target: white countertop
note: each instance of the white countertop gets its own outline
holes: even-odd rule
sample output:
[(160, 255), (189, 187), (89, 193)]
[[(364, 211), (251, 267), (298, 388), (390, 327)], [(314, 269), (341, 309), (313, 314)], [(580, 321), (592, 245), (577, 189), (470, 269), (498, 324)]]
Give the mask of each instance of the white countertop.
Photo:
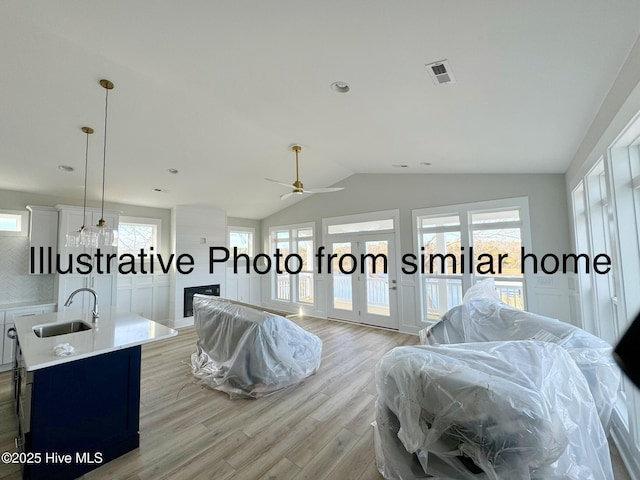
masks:
[[(15, 324), (24, 363), (27, 370), (35, 370), (147, 343), (169, 338), (177, 335), (177, 331), (151, 320), (130, 312), (119, 312), (105, 308), (100, 310), (100, 316), (95, 325), (90, 312), (84, 313), (66, 311), (23, 317)], [(37, 337), (32, 327), (46, 324), (70, 322), (80, 320), (94, 327), (89, 330), (44, 338)], [(54, 346), (67, 343), (74, 347), (74, 353), (67, 356), (57, 356), (54, 352)]]
[(49, 306), (56, 306), (56, 300), (38, 300), (36, 301), (16, 302), (10, 303), (0, 304), (0, 311), (5, 311), (30, 307)]

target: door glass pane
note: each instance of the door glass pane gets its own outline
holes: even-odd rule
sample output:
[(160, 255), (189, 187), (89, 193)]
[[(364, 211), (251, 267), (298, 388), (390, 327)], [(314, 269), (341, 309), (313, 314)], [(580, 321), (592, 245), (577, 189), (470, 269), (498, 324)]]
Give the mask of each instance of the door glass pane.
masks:
[(314, 304), (313, 267), (313, 242), (310, 238), (309, 240), (298, 240), (298, 254), (302, 259), (302, 271), (297, 275), (298, 285), (298, 302)]
[(333, 278), (333, 307), (337, 309), (353, 311), (352, 275), (341, 273), (341, 270), (347, 272), (351, 271), (353, 267), (351, 258), (345, 257), (340, 264), (340, 257), (345, 254), (352, 254), (351, 242), (332, 243), (332, 253), (337, 254), (337, 257), (332, 259), (331, 269)]
[(365, 241), (366, 250), (365, 252), (366, 258), (366, 305), (367, 313), (372, 314), (390, 316), (389, 297), (389, 290), (388, 267), (387, 263), (388, 255), (388, 241)]

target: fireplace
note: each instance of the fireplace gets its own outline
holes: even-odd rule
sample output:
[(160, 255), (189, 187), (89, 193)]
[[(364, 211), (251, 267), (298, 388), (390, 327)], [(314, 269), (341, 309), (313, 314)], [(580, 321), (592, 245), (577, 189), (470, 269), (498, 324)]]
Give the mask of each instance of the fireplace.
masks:
[(188, 317), (193, 316), (193, 295), (198, 294), (220, 296), (220, 284), (215, 284), (211, 285), (205, 285), (201, 286), (189, 287), (184, 288), (184, 311), (183, 313), (184, 317)]

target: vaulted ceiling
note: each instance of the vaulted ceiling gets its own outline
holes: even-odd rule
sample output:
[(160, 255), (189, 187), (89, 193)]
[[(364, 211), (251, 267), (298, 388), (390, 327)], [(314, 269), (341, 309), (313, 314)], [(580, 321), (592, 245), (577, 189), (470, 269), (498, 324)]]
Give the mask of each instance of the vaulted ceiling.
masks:
[[(97, 82), (104, 77), (116, 83), (109, 95), (106, 201), (168, 208), (179, 203), (220, 207), (233, 217), (262, 218), (296, 201), (278, 199), (288, 189), (263, 180), (267, 177), (293, 182), (295, 174), (292, 144), (301, 144), (300, 175), (306, 186), (327, 187), (355, 173), (564, 173), (640, 32), (640, 3), (636, 0), (399, 0), (341, 0), (136, 1), (4, 0), (0, 6), (0, 188), (82, 199), (85, 136), (79, 129), (86, 124), (96, 129), (90, 143), (89, 196), (100, 198), (104, 91)], [(457, 82), (436, 86), (424, 65), (446, 59)], [(334, 92), (332, 82), (348, 82), (349, 93)], [(58, 169), (59, 164), (76, 168), (71, 174)]]

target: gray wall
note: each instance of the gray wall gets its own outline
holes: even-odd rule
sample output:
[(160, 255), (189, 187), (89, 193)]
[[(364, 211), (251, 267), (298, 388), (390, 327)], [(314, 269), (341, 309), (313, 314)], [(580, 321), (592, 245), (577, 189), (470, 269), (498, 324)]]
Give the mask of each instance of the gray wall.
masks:
[(434, 175), (422, 174), (415, 175), (403, 174), (356, 174), (335, 185), (345, 187), (344, 191), (314, 195), (262, 220), (262, 232), (268, 232), (270, 226), (316, 221), (316, 242), (321, 240), (321, 218), (393, 209), (400, 209), (401, 252), (413, 252), (413, 237), (411, 219), (411, 209), (423, 208), (523, 196), (529, 197), (532, 241), (532, 252), (563, 254), (570, 251), (566, 193), (564, 174), (507, 174), (499, 175), (445, 174)]

